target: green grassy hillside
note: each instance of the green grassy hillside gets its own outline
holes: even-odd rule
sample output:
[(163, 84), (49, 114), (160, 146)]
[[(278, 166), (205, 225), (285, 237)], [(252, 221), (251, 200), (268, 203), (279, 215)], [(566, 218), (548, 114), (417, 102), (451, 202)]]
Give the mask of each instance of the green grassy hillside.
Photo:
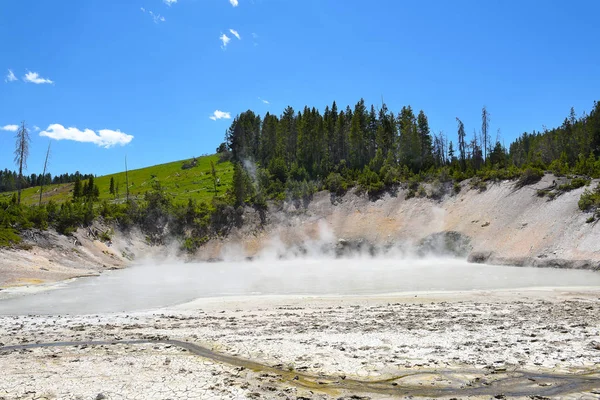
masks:
[[(185, 203), (190, 198), (200, 201), (210, 202), (214, 195), (214, 189), (210, 161), (214, 162), (220, 184), (217, 187), (217, 195), (223, 195), (231, 185), (233, 174), (233, 167), (230, 162), (218, 163), (219, 155), (198, 157), (196, 166), (186, 169), (182, 169), (183, 164), (192, 160), (184, 160), (128, 171), (130, 197), (141, 197), (144, 193), (152, 188), (152, 183), (158, 180), (167, 193), (171, 194), (176, 202)], [(98, 185), (100, 192), (100, 200), (109, 200), (124, 201), (126, 194), (126, 181), (125, 172), (96, 177), (94, 182)], [(60, 203), (72, 198), (73, 183), (66, 184), (50, 185), (44, 188), (43, 202), (45, 203), (50, 200)], [(28, 205), (38, 203), (40, 187), (34, 187), (23, 190), (22, 195), (22, 203)], [(119, 192), (117, 197), (110, 194), (109, 190), (111, 177), (113, 177)], [(0, 199), (12, 197), (12, 192), (0, 193)]]

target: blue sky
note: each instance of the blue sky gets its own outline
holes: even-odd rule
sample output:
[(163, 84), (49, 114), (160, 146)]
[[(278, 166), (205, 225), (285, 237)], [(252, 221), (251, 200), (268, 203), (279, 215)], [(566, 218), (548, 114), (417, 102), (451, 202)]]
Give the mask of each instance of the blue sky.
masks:
[(288, 104), (297, 109), (307, 105), (322, 109), (336, 99), (338, 106), (354, 105), (362, 96), (368, 104), (380, 104), (382, 98), (395, 113), (408, 104), (428, 115), (433, 132), (444, 131), (452, 140), (456, 134), (456, 116), (462, 119), (469, 134), (480, 127), (480, 110), (485, 104), (491, 114), (491, 132), (499, 130), (506, 145), (522, 132), (560, 125), (572, 105), (578, 114), (591, 109), (594, 100), (600, 100), (599, 1), (540, 1), (260, 0), (0, 0), (0, 129), (0, 156), (0, 168), (13, 168), (14, 133), (9, 129), (25, 119), (32, 136), (28, 173), (41, 173), (46, 146), (52, 141), (51, 173), (92, 172), (99, 175), (122, 170), (125, 154), (131, 169), (215, 152), (234, 116), (248, 109), (279, 114)]

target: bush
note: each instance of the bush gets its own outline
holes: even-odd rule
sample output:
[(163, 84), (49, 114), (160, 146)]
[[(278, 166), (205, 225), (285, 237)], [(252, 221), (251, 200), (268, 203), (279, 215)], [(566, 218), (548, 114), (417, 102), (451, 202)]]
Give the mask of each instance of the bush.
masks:
[(429, 198), (437, 200), (441, 199), (446, 193), (446, 187), (444, 183), (439, 180), (436, 179), (432, 184), (430, 193), (428, 196)]
[(360, 188), (371, 194), (380, 192), (384, 187), (384, 185), (379, 178), (378, 174), (370, 170), (366, 165), (360, 175), (358, 180)]
[(534, 184), (540, 181), (544, 175), (544, 173), (541, 169), (537, 168), (527, 167), (521, 174), (515, 186), (518, 188), (521, 188), (525, 186)]
[(475, 177), (471, 179), (470, 184), (471, 189), (474, 189), (479, 191), (480, 192), (487, 190), (487, 183), (480, 178), (479, 177)]
[(564, 192), (568, 192), (582, 187), (584, 186), (588, 186), (591, 182), (591, 180), (589, 179), (577, 177), (577, 178), (572, 179), (569, 183), (563, 184), (558, 186), (557, 190)]
[(579, 208), (583, 211), (592, 210), (596, 210), (600, 205), (600, 184), (592, 191), (585, 189), (579, 200), (578, 204)]
[(384, 165), (380, 172), (380, 176), (385, 185), (389, 186), (397, 184), (400, 180), (401, 175), (400, 171), (397, 167)]
[(453, 185), (453, 192), (456, 194), (460, 193), (461, 189), (461, 187), (460, 183), (456, 182)]
[(27, 216), (29, 220), (33, 225), (35, 227), (42, 230), (48, 230), (48, 213), (45, 206), (37, 207), (38, 206), (33, 206), (29, 208), (29, 212)]
[(341, 175), (341, 174), (335, 172), (331, 172), (327, 177), (325, 181), (325, 186), (329, 191), (339, 195), (344, 194), (347, 189), (347, 183)]
[(4, 228), (0, 227), (0, 247), (6, 247), (17, 244), (21, 242), (21, 239), (13, 228)]

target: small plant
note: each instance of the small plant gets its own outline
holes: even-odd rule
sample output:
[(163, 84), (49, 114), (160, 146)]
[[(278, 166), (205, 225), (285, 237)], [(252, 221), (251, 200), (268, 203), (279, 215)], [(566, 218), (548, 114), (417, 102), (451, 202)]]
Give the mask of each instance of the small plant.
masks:
[(0, 247), (7, 247), (21, 242), (21, 239), (17, 234), (12, 228), (0, 228)]
[(573, 178), (569, 183), (563, 184), (558, 186), (557, 190), (564, 192), (568, 192), (582, 187), (587, 186), (592, 182), (590, 181), (592, 180), (584, 178), (578, 177), (577, 178)]
[(487, 183), (478, 177), (474, 177), (470, 182), (470, 186), (471, 188), (479, 191), (480, 192), (487, 190)]
[(101, 232), (99, 236), (99, 239), (104, 242), (110, 242), (114, 233), (112, 230), (113, 229), (108, 229), (108, 230)]
[(541, 169), (529, 167), (522, 172), (520, 176), (515, 185), (517, 188), (521, 188), (525, 186), (534, 184), (540, 181), (544, 175), (544, 173)]
[(339, 195), (344, 193), (347, 189), (347, 183), (341, 175), (342, 174), (332, 172), (328, 175), (326, 179), (325, 184), (328, 190)]
[(591, 223), (595, 221), (595, 216), (593, 215), (591, 216), (590, 217), (586, 219), (586, 223)]
[(600, 205), (600, 184), (592, 191), (585, 189), (583, 192), (578, 203), (579, 208), (583, 211), (592, 210), (596, 210)]
[(456, 194), (460, 193), (461, 189), (461, 187), (460, 183), (456, 182), (453, 185), (453, 192)]

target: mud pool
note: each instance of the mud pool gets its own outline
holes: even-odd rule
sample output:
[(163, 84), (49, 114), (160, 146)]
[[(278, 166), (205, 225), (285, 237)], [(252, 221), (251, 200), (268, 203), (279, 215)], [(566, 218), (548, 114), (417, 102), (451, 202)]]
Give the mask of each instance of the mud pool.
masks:
[(188, 302), (197, 298), (236, 296), (300, 295), (304, 296), (369, 295), (414, 292), (436, 292), (555, 287), (600, 287), (600, 273), (593, 271), (480, 265), (452, 259), (426, 259), (408, 260), (363, 258), (353, 259), (314, 259), (274, 260), (246, 262), (140, 264), (124, 270), (108, 271), (97, 277), (83, 278), (51, 286), (44, 290), (32, 292), (7, 290), (2, 293), (6, 298), (0, 301), (0, 315), (47, 314), (84, 314), (140, 311), (172, 306)]

